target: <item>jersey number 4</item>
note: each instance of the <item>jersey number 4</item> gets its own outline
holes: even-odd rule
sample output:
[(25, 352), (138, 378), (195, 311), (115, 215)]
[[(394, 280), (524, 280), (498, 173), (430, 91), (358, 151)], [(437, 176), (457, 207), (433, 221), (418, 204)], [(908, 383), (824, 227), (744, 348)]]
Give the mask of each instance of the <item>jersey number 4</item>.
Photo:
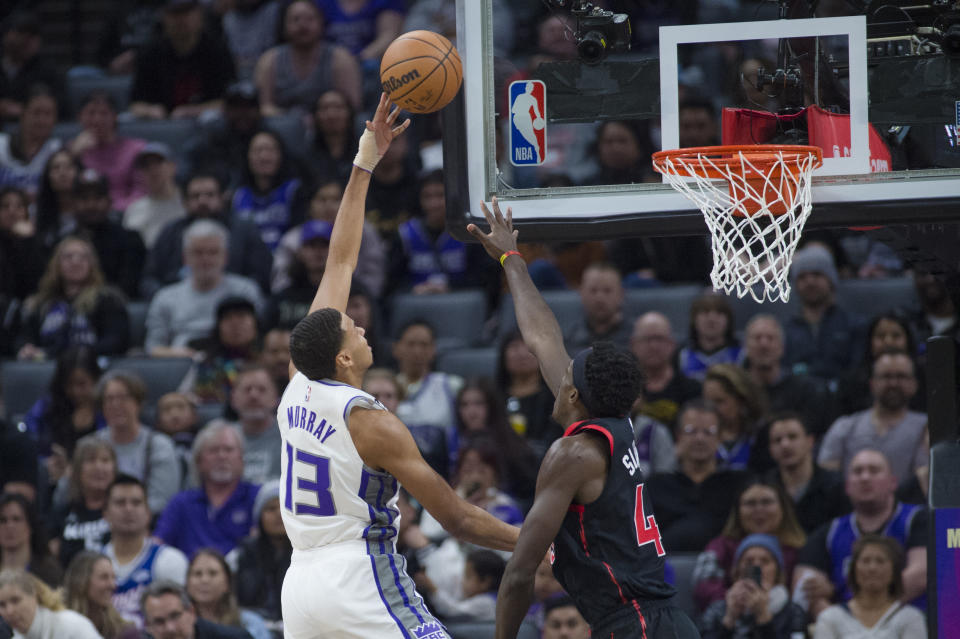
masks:
[[(288, 442), (286, 448), (287, 458), (285, 496), (284, 504), (287, 510), (297, 515), (321, 516), (331, 516), (336, 514), (336, 509), (330, 489), (330, 460), (292, 447)], [(296, 476), (296, 489), (312, 493), (316, 496), (314, 503), (293, 503), (294, 461), (312, 466), (314, 470), (312, 477)]]
[(645, 515), (643, 501), (643, 490), (644, 484), (640, 483), (636, 488), (635, 515), (635, 526), (638, 545), (642, 546), (653, 542), (658, 556), (664, 556), (665, 552), (662, 543), (659, 529), (653, 514), (649, 515)]

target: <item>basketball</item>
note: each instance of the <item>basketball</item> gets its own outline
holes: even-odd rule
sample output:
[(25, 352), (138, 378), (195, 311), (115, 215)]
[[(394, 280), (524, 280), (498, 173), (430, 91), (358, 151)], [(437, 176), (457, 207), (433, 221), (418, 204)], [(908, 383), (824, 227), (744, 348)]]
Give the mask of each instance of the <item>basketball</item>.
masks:
[(391, 43), (383, 55), (380, 68), (380, 77), (383, 90), (394, 104), (412, 113), (429, 113), (437, 111), (446, 106), (458, 92), (462, 82), (462, 66), (458, 52), (447, 38), (429, 31), (418, 30), (402, 34)]

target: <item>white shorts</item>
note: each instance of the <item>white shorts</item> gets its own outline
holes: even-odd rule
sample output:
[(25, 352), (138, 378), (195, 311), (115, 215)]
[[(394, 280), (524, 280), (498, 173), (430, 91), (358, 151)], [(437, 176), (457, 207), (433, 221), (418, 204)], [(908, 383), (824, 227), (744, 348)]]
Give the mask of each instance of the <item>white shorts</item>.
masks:
[(402, 555), (394, 553), (392, 543), (386, 549), (378, 544), (357, 540), (305, 551), (294, 550), (290, 566), (284, 579), (281, 598), (285, 639), (451, 639), (445, 629), (427, 609), (412, 580), (406, 573), (406, 562)]

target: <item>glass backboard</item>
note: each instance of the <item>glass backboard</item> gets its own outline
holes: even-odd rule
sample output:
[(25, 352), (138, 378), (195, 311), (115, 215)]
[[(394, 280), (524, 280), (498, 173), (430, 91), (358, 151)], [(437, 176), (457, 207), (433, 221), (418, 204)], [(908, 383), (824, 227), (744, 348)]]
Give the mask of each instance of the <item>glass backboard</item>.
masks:
[[(697, 234), (706, 231), (699, 213), (651, 169), (650, 154), (661, 149), (728, 143), (810, 143), (824, 148), (824, 166), (814, 174), (812, 228), (954, 221), (960, 197), (960, 15), (945, 5), (916, 6), (896, 0), (863, 4), (858, 0), (782, 3), (729, 0), (707, 3), (618, 1), (532, 0), (511, 3), (507, 13), (501, 0), (457, 0), (457, 45), (464, 63), (464, 90), (443, 113), (445, 167), (450, 227), (456, 231), (481, 218), (479, 203), (497, 196), (511, 207), (526, 239), (603, 239), (637, 235)], [(531, 28), (506, 45), (502, 33), (515, 30), (518, 13)]]

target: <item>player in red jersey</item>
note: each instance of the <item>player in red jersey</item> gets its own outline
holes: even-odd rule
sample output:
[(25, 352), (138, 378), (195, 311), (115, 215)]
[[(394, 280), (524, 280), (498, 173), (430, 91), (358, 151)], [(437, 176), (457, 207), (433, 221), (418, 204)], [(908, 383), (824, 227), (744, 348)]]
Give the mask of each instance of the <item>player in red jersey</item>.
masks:
[(592, 636), (605, 638), (694, 639), (700, 636), (691, 620), (673, 602), (674, 589), (664, 581), (664, 551), (635, 444), (629, 410), (642, 388), (642, 376), (634, 356), (602, 341), (570, 358), (565, 349), (559, 325), (531, 279), (516, 244), (517, 231), (513, 230), (511, 209), (503, 216), (495, 198), (492, 212), (483, 204), (482, 208), (492, 231), (485, 233), (471, 223), (468, 230), (504, 268), (524, 340), (537, 357), (546, 382), (555, 396), (553, 418), (566, 427), (565, 434), (548, 449), (538, 476), (535, 501), (523, 525), (516, 548), (506, 570), (498, 595), (496, 639), (514, 639), (532, 600), (535, 570), (552, 542), (554, 574), (592, 628)]

